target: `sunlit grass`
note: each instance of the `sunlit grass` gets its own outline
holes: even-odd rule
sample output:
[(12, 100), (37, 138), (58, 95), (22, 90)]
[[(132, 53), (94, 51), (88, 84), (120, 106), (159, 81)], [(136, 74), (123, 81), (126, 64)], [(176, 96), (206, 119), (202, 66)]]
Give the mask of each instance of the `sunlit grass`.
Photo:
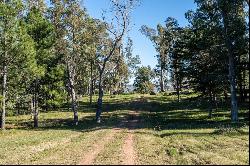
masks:
[[(192, 99), (192, 97), (197, 97), (197, 95), (183, 96), (180, 103), (176, 102), (176, 96), (150, 95), (145, 95), (136, 94), (132, 95), (113, 95), (104, 97), (104, 111), (102, 115), (102, 124), (96, 124), (95, 119), (95, 104), (90, 107), (88, 97), (83, 97), (79, 102), (79, 126), (73, 126), (73, 113), (65, 109), (47, 112), (41, 112), (39, 115), (39, 122), (40, 128), (36, 129), (33, 128), (33, 120), (31, 115), (24, 115), (7, 117), (7, 131), (0, 131), (0, 164), (79, 164), (84, 155), (92, 148), (95, 143), (99, 142), (109, 134), (122, 120), (127, 118), (129, 110), (139, 111), (141, 120), (134, 133), (134, 146), (138, 159), (137, 164), (195, 164), (199, 165), (208, 164), (249, 164), (249, 111), (247, 107), (241, 107), (239, 113), (240, 123), (232, 124), (230, 118), (230, 113), (228, 105), (218, 105), (218, 109), (214, 109), (212, 118), (208, 118), (208, 105), (205, 100)], [(105, 146), (104, 150), (99, 154), (95, 160), (95, 164), (121, 164), (122, 160), (122, 146), (127, 135), (126, 129), (122, 129), (120, 132), (115, 134), (115, 138)]]

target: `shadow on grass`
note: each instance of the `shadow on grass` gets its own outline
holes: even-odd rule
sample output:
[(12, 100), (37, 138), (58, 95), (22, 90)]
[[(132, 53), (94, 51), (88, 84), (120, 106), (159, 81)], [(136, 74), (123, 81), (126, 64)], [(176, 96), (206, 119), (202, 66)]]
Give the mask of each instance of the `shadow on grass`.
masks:
[[(35, 130), (33, 131), (42, 130), (72, 130), (82, 132), (89, 132), (102, 129), (123, 128), (128, 128), (125, 126), (121, 127), (119, 124), (123, 121), (129, 118), (128, 110), (141, 112), (139, 118), (140, 120), (135, 129), (150, 129), (159, 131), (166, 130), (209, 129), (218, 129), (227, 127), (238, 128), (249, 124), (249, 111), (239, 112), (240, 122), (233, 125), (230, 120), (230, 113), (228, 107), (224, 104), (218, 105), (218, 110), (213, 112), (213, 118), (209, 119), (208, 116), (208, 109), (209, 105), (206, 101), (196, 98), (188, 99), (184, 99), (180, 102), (176, 102), (171, 100), (167, 100), (163, 97), (152, 96), (150, 97), (144, 97), (131, 101), (125, 101), (117, 100), (114, 102), (108, 103), (104, 103), (103, 109), (105, 113), (102, 116), (103, 123), (97, 124), (93, 115), (84, 117), (79, 120), (79, 126), (74, 126), (71, 119), (48, 119), (40, 122), (40, 128), (36, 129), (32, 128), (33, 124), (32, 120), (29, 121), (19, 122), (20, 129)], [(96, 112), (95, 106), (90, 107), (88, 102), (79, 102), (79, 112), (92, 113)], [(161, 137), (170, 136), (168, 134), (160, 136)], [(243, 109), (248, 111), (247, 105)], [(197, 134), (192, 132), (189, 134)], [(177, 132), (172, 134), (178, 134)]]

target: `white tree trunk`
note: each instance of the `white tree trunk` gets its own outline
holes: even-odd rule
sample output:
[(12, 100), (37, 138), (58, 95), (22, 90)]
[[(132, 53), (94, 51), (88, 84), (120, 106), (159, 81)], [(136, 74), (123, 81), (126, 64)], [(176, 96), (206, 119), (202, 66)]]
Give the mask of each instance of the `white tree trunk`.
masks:
[(7, 67), (8, 66), (4, 65), (3, 70), (3, 76), (2, 91), (2, 98), (3, 96), (2, 101), (2, 108), (1, 123), (1, 129), (4, 130), (5, 128), (5, 123), (6, 107), (6, 98), (7, 82)]

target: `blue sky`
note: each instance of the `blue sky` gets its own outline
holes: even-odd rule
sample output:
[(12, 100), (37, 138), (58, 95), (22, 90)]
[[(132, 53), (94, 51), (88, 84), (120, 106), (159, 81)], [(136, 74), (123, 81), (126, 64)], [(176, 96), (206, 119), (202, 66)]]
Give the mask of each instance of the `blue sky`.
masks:
[[(142, 63), (142, 65), (150, 65), (153, 69), (157, 62), (155, 55), (157, 54), (150, 40), (143, 36), (139, 30), (142, 25), (146, 25), (152, 28), (156, 28), (159, 23), (163, 24), (167, 17), (172, 17), (176, 18), (181, 26), (186, 26), (188, 23), (184, 15), (188, 10), (197, 8), (195, 4), (194, 5), (194, 0), (141, 0), (142, 2), (140, 6), (135, 9), (132, 16), (131, 30), (129, 34), (133, 41), (134, 42), (133, 51), (135, 55), (140, 55)], [(102, 9), (108, 9), (110, 4), (110, 0), (84, 0), (83, 3), (84, 7), (86, 7), (87, 11), (92, 17), (97, 18), (101, 18)]]

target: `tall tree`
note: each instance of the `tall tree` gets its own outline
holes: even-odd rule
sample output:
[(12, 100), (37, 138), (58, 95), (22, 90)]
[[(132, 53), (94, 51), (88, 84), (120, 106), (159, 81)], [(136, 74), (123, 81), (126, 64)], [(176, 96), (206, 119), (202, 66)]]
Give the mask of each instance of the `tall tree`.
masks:
[(197, 10), (194, 12), (188, 12), (186, 15), (188, 19), (192, 26), (191, 28), (190, 37), (189, 49), (190, 55), (186, 56), (189, 61), (188, 71), (191, 82), (192, 87), (197, 91), (201, 92), (204, 97), (208, 98), (209, 106), (209, 116), (211, 117), (214, 104), (216, 99), (216, 95), (220, 95), (222, 92), (227, 93), (228, 87), (227, 68), (225, 67), (227, 64), (226, 59), (224, 42), (222, 34), (222, 29), (220, 21), (221, 17), (216, 8), (216, 4), (214, 3), (197, 2), (198, 6)]
[(223, 33), (228, 53), (229, 63), (229, 76), (231, 95), (231, 116), (232, 122), (237, 122), (238, 120), (238, 104), (236, 90), (236, 56), (241, 56), (235, 52), (235, 46), (237, 45), (238, 39), (239, 38), (240, 38), (244, 35), (245, 31), (244, 24), (244, 18), (242, 18), (243, 8), (243, 0), (235, 0), (228, 2), (220, 0), (218, 0), (218, 5), (220, 12), (222, 16), (223, 28)]
[(167, 54), (167, 49), (165, 37), (165, 30), (162, 25), (158, 24), (157, 27), (157, 31), (144, 25), (141, 29), (141, 32), (149, 38), (154, 44), (156, 49), (159, 54), (158, 56), (157, 54), (158, 62), (159, 71), (160, 81), (160, 88), (161, 92), (165, 92), (166, 73), (167, 67), (167, 63), (168, 58), (166, 52)]
[[(128, 38), (127, 45), (125, 48), (124, 53), (123, 52), (124, 56), (125, 62), (128, 69), (128, 78), (125, 78), (125, 83), (126, 85), (129, 81), (129, 79), (133, 78), (134, 77), (136, 72), (139, 67), (138, 65), (142, 64), (141, 63), (141, 61), (139, 55), (135, 55), (134, 57), (133, 52), (133, 43), (132, 39)], [(125, 84), (125, 89), (126, 87), (126, 86)]]
[(80, 8), (80, 4), (77, 0), (73, 0), (71, 1), (67, 1), (65, 5), (66, 7), (64, 18), (64, 22), (66, 31), (65, 36), (65, 40), (67, 44), (67, 48), (64, 60), (65, 60), (67, 70), (69, 87), (70, 92), (71, 96), (72, 110), (74, 113), (74, 121), (75, 125), (78, 125), (78, 116), (77, 105), (76, 86), (75, 88), (76, 82), (77, 72), (83, 57), (81, 43), (82, 36), (85, 29), (85, 22), (84, 20), (86, 15), (84, 10)]
[(8, 95), (7, 89), (9, 88), (9, 84), (14, 77), (15, 81), (21, 81), (17, 78), (25, 79), (21, 77), (17, 77), (17, 75), (21, 69), (22, 74), (28, 74), (25, 76), (31, 77), (35, 72), (36, 74), (35, 68), (36, 69), (34, 44), (32, 38), (28, 35), (26, 30), (24, 21), (21, 19), (19, 17), (23, 10), (23, 6), (22, 2), (18, 0), (8, 1), (0, 1), (0, 16), (1, 14), (0, 23), (1, 35), (0, 50), (1, 56), (0, 61), (2, 69), (1, 68), (2, 88), (1, 86), (2, 92), (2, 105), (1, 124), (1, 128), (5, 129), (6, 102)]
[(117, 49), (120, 49), (122, 42), (122, 40), (127, 31), (130, 24), (130, 15), (132, 10), (137, 3), (137, 1), (125, 0), (111, 0), (112, 8), (113, 13), (114, 11), (115, 18), (114, 16), (115, 23), (105, 24), (105, 27), (107, 31), (108, 31), (110, 35), (110, 39), (106, 40), (103, 50), (104, 52), (101, 53), (98, 59), (99, 59), (98, 68), (99, 71), (98, 90), (99, 88), (98, 106), (96, 113), (96, 119), (99, 124), (101, 121), (101, 117), (103, 98), (104, 93), (103, 86), (103, 78), (104, 74), (107, 64), (112, 57), (114, 56)]
[(34, 127), (38, 127), (39, 101), (40, 100), (44, 97), (46, 97), (46, 95), (42, 97), (41, 89), (42, 87), (42, 83), (44, 87), (46, 83), (42, 81), (44, 80), (48, 77), (47, 72), (48, 74), (48, 70), (46, 70), (51, 62), (53, 57), (52, 50), (53, 42), (53, 28), (52, 24), (48, 21), (48, 19), (44, 17), (42, 12), (37, 8), (40, 6), (33, 6), (29, 12), (26, 19), (28, 33), (33, 39), (35, 43), (36, 55), (36, 60), (39, 70), (40, 75), (37, 75), (37, 77), (33, 82), (31, 86), (33, 97), (32, 96), (33, 103), (34, 123)]

